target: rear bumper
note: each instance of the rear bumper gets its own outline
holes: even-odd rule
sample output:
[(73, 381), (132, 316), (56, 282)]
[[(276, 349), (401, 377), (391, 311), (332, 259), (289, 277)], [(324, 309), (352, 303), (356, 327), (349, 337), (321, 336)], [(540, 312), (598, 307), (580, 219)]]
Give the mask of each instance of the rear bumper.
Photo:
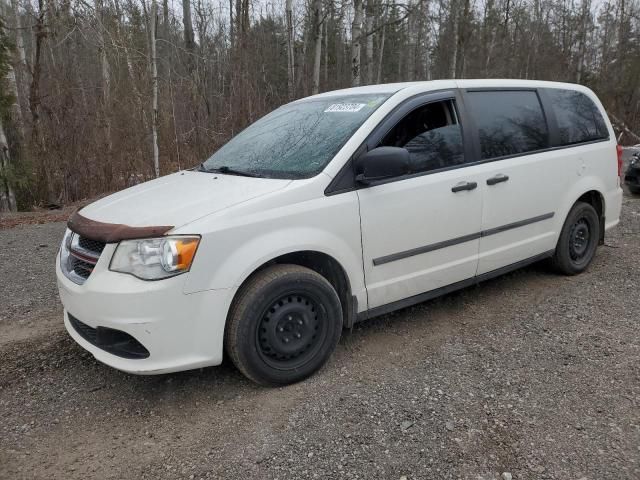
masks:
[(623, 190), (619, 186), (605, 197), (605, 231), (615, 227), (619, 223), (622, 206)]
[[(182, 276), (154, 282), (146, 282), (127, 275), (106, 271), (95, 271), (83, 285), (74, 284), (62, 274), (58, 261), (57, 276), (60, 295), (64, 308), (64, 324), (71, 337), (99, 361), (119, 370), (136, 374), (159, 374), (221, 364), (223, 353), (223, 338), (227, 311), (232, 299), (232, 289), (212, 290), (190, 294), (183, 293), (184, 280)], [(148, 356), (123, 356), (122, 352), (92, 338), (91, 329), (113, 332), (124, 332), (120, 337), (132, 337), (148, 352)], [(76, 328), (71, 324), (70, 315), (89, 328), (82, 335), (76, 322)]]

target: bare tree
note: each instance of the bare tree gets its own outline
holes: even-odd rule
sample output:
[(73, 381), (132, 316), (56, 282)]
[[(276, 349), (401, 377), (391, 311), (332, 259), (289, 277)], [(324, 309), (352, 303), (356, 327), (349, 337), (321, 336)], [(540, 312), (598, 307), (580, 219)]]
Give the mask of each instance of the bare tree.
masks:
[(195, 49), (195, 42), (192, 19), (191, 8), (191, 0), (182, 0), (183, 15), (184, 31), (184, 40), (185, 46), (188, 52), (192, 54)]
[(40, 145), (40, 104), (41, 100), (40, 95), (40, 86), (42, 63), (41, 65), (43, 43), (47, 35), (45, 25), (45, 9), (43, 4), (43, 0), (38, 0), (38, 11), (34, 28), (35, 38), (35, 45), (33, 51), (31, 74), (31, 82), (29, 90), (29, 106), (31, 114), (32, 139), (36, 145)]
[(17, 211), (17, 207), (15, 195), (9, 176), (10, 165), (11, 163), (9, 147), (2, 123), (2, 119), (0, 115), (0, 212), (12, 211), (13, 212)]
[(102, 94), (101, 103), (101, 119), (104, 130), (104, 139), (106, 143), (106, 152), (107, 158), (105, 163), (111, 162), (112, 147), (111, 124), (109, 111), (110, 105), (111, 71), (106, 49), (104, 32), (105, 28), (103, 0), (95, 0), (95, 9), (97, 22), (96, 29), (96, 36), (98, 44), (98, 51), (100, 59), (101, 71)]
[(18, 88), (15, 71), (11, 63), (7, 63), (7, 68), (6, 81), (8, 94), (13, 98), (10, 107), (10, 118), (12, 123), (15, 127), (16, 135), (20, 148), (22, 148), (26, 137), (24, 127), (24, 121), (20, 105), (20, 100), (21, 94)]
[(387, 29), (387, 7), (386, 4), (383, 8), (383, 11), (381, 19), (382, 26), (380, 36), (378, 51), (378, 57), (377, 70), (376, 83), (381, 83), (382, 79), (383, 60), (385, 53), (386, 27)]
[(466, 56), (467, 37), (470, 26), (470, 16), (471, 12), (470, 7), (470, 0), (462, 0), (463, 4), (462, 14), (458, 16), (455, 24), (457, 28), (455, 30), (457, 35), (456, 42), (456, 58), (454, 62), (454, 78), (461, 78), (465, 76)]
[(374, 65), (373, 58), (374, 28), (374, 4), (373, 0), (368, 0), (366, 7), (366, 18), (365, 22), (366, 40), (365, 49), (366, 67), (365, 84), (373, 84), (373, 69)]
[(324, 22), (322, 8), (322, 0), (313, 0), (313, 12), (314, 34), (314, 57), (312, 83), (312, 94), (316, 94), (319, 92), (321, 59), (322, 47), (322, 27)]
[(286, 8), (285, 12), (286, 16), (287, 44), (287, 67), (288, 93), (289, 99), (293, 99), (295, 94), (295, 62), (294, 39), (293, 11), (292, 6), (292, 0), (286, 0)]
[(459, 23), (458, 18), (459, 16), (457, 11), (458, 7), (458, 0), (451, 0), (450, 7), (450, 18), (452, 33), (452, 42), (451, 63), (450, 77), (455, 78), (458, 71), (457, 60), (458, 62), (458, 53), (459, 43), (458, 39), (459, 35)]
[[(156, 46), (157, 40), (157, 5), (156, 0), (152, 0), (150, 19), (151, 57), (152, 79), (152, 138), (153, 158), (154, 172), (156, 177), (160, 177), (158, 138), (158, 81), (157, 58), (157, 50)], [(186, 4), (190, 0), (185, 0)]]
[(352, 86), (359, 86), (361, 82), (361, 37), (364, 9), (364, 0), (354, 0), (354, 13), (351, 32), (351, 83)]

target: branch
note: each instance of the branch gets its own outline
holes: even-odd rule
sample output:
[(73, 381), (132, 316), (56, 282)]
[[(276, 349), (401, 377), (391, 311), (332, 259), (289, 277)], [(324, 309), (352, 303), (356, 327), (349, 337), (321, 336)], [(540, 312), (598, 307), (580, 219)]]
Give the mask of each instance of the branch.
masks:
[(613, 114), (608, 112), (608, 114), (614, 122), (623, 133), (626, 133), (633, 138), (639, 142), (640, 142), (640, 136), (629, 129), (625, 124), (625, 123), (620, 120), (614, 115)]
[[(406, 14), (402, 17), (396, 20), (388, 22), (383, 23), (369, 32), (364, 33), (360, 36), (365, 38), (378, 32), (384, 27), (392, 25), (396, 25), (400, 24), (412, 14), (413, 10), (406, 7)], [(395, 5), (398, 6), (403, 6), (401, 5)]]

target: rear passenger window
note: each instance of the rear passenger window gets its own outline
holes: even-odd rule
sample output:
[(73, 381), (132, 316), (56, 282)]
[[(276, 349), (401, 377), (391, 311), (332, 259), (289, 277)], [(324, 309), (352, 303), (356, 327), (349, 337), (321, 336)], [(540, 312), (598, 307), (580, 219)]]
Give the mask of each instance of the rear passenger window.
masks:
[(546, 91), (551, 101), (558, 125), (560, 145), (568, 145), (602, 139), (608, 138), (607, 128), (598, 109), (591, 99), (581, 92), (557, 89), (547, 89)]
[(469, 92), (467, 106), (474, 118), (479, 132), (482, 159), (489, 159), (519, 154), (543, 149), (549, 146), (547, 125), (537, 93), (533, 91), (484, 91), (482, 92)]
[(385, 136), (380, 145), (402, 147), (409, 151), (411, 173), (416, 173), (442, 169), (455, 166), (464, 163), (462, 131), (458, 120), (456, 108), (453, 99), (430, 103), (418, 108), (407, 115)]

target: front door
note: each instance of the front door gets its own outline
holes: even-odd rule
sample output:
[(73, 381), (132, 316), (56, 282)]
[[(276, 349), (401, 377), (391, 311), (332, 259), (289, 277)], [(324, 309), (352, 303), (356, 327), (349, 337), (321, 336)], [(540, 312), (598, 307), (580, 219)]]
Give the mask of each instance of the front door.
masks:
[(439, 94), (436, 101), (433, 96), (427, 97), (422, 104), (387, 121), (386, 132), (379, 142), (371, 146), (393, 146), (406, 148), (410, 154), (412, 172), (407, 176), (358, 190), (360, 208), (365, 278), (370, 310), (473, 277), (477, 267), (482, 211), (482, 190), (479, 186), (481, 166), (465, 166), (465, 158), (468, 154), (463, 137), (465, 126), (453, 92), (448, 95)]

